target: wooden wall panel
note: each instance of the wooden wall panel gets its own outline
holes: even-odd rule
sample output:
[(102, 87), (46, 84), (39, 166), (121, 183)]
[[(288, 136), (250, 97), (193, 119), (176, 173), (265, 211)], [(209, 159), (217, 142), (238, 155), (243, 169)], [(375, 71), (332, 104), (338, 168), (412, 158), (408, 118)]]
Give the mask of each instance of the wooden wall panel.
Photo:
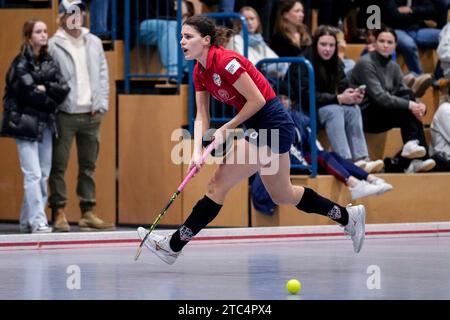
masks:
[[(97, 163), (96, 177), (97, 189), (97, 204), (96, 212), (99, 216), (109, 221), (116, 221), (116, 186), (115, 182), (116, 164), (116, 103), (115, 76), (110, 76), (110, 86), (109, 109), (103, 121), (100, 132), (100, 151)], [(18, 220), (19, 216), (22, 198), (23, 180), (20, 169), (14, 140), (2, 138), (0, 141), (0, 148), (2, 155), (7, 155), (0, 157), (0, 166), (5, 169), (0, 171), (0, 178), (2, 191), (0, 195), (0, 219), (5, 220)], [(70, 222), (77, 222), (81, 216), (78, 204), (79, 200), (75, 194), (78, 168), (76, 154), (75, 142), (71, 151), (68, 169), (66, 173), (66, 179), (68, 195), (68, 205), (66, 209), (67, 217)], [(114, 52), (107, 52), (106, 54), (111, 75), (115, 75), (115, 61), (117, 58)], [(47, 208), (47, 214), (50, 219), (50, 212)]]
[[(178, 142), (171, 142), (171, 133), (182, 126), (181, 96), (129, 95), (119, 95), (119, 169), (118, 173), (119, 191), (119, 222), (133, 224), (151, 224), (181, 182), (182, 172), (182, 166), (173, 163), (171, 159), (171, 150)], [(181, 199), (177, 199), (160, 223), (169, 225), (181, 223)]]
[[(293, 176), (292, 180), (294, 184), (308, 186), (324, 196), (328, 197), (342, 205), (346, 205), (351, 202), (355, 204), (364, 204), (366, 208), (366, 223), (370, 224), (379, 223), (410, 223), (419, 222), (450, 221), (450, 210), (448, 204), (448, 191), (450, 184), (450, 173), (424, 173), (420, 174), (384, 174), (378, 175), (394, 186), (393, 190), (382, 195), (362, 198), (352, 202), (348, 188), (331, 176), (320, 176), (314, 180), (306, 176)], [(335, 224), (329, 219), (315, 214), (302, 213), (293, 206), (281, 205), (273, 216), (265, 216), (252, 208), (252, 226), (278, 226)]]

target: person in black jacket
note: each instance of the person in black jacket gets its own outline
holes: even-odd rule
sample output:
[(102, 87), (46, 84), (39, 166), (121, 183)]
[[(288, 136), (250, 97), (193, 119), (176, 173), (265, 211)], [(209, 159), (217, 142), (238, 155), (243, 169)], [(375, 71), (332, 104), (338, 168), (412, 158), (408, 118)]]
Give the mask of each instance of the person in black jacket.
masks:
[(64, 101), (70, 89), (62, 77), (58, 63), (47, 53), (47, 27), (45, 23), (39, 20), (32, 19), (25, 22), (23, 29), (23, 42), (20, 53), (14, 59), (6, 76), (6, 85), (4, 99), (4, 115), (0, 135), (15, 138), (21, 167), (24, 177), (24, 196), (20, 219), (20, 228), (22, 232), (42, 233), (51, 231), (44, 211), (47, 198), (47, 181), (50, 173), (52, 152), (52, 135), (57, 134), (55, 123), (55, 114), (57, 106)]

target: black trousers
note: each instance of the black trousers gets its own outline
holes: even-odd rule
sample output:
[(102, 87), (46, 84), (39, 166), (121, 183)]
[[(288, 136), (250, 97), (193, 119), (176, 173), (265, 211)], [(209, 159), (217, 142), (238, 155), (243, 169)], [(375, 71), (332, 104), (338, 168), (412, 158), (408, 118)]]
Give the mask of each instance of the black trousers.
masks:
[[(406, 109), (390, 109), (370, 106), (362, 110), (363, 125), (364, 131), (370, 133), (379, 133), (387, 131), (393, 128), (400, 128), (402, 139), (404, 144), (411, 140), (419, 140), (419, 145), (424, 146), (427, 150), (427, 146), (422, 123), (414, 116), (410, 110)], [(427, 154), (424, 158), (428, 158)]]

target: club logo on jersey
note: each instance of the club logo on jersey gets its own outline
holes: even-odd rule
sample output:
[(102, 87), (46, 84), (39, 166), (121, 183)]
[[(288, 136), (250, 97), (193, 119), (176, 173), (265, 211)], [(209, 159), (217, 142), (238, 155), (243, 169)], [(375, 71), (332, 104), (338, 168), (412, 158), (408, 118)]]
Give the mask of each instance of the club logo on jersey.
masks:
[(216, 73), (214, 73), (213, 76), (213, 80), (216, 85), (220, 87), (221, 85), (221, 80), (220, 76)]
[(230, 98), (230, 97), (229, 93), (225, 90), (224, 89), (220, 89), (218, 90), (218, 94), (219, 96), (221, 101), (225, 102), (229, 100)]
[(237, 70), (241, 67), (240, 63), (235, 59), (233, 59), (227, 64), (225, 68), (230, 74), (234, 75)]

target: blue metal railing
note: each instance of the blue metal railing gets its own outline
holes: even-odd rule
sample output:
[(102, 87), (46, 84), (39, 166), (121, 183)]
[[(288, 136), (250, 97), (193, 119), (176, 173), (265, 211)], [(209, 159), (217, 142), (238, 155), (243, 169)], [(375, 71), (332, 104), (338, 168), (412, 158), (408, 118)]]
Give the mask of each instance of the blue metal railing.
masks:
[[(309, 109), (311, 133), (310, 137), (311, 157), (311, 163), (310, 167), (311, 171), (311, 176), (313, 177), (317, 176), (318, 167), (317, 164), (317, 147), (316, 143), (317, 135), (316, 111), (315, 84), (315, 77), (314, 70), (309, 60), (302, 57), (282, 57), (278, 58), (269, 58), (260, 60), (256, 65), (256, 66), (260, 71), (264, 65), (271, 64), (290, 63), (290, 64), (294, 63), (298, 64), (298, 69), (302, 65), (306, 66), (308, 72), (309, 100)], [(301, 84), (300, 69), (297, 74), (299, 75), (299, 84), (298, 88), (291, 88), (289, 78), (291, 73), (287, 72), (286, 75), (287, 79), (283, 79), (286, 84), (287, 96), (291, 97), (292, 90), (297, 90), (299, 100), (297, 104), (301, 107)], [(278, 77), (275, 85), (273, 86), (278, 96), (280, 92), (280, 80)], [(305, 166), (297, 165), (291, 165), (291, 168), (303, 169)]]
[[(179, 45), (180, 39), (182, 20), (182, 13), (181, 9), (177, 10), (176, 14), (177, 32), (177, 70), (176, 77), (174, 74), (162, 73), (157, 73), (139, 72), (136, 70), (131, 71), (131, 23), (132, 25), (131, 1), (136, 1), (136, 12), (133, 13), (137, 16), (141, 15), (143, 10), (148, 10), (149, 8), (149, 0), (148, 0), (144, 8), (139, 8), (139, 2), (136, 0), (125, 0), (124, 7), (124, 60), (124, 87), (125, 93), (130, 93), (130, 86), (131, 78), (151, 79), (154, 78), (177, 78), (178, 88), (182, 80), (183, 72), (183, 57), (181, 49)], [(140, 46), (139, 31), (137, 31), (135, 42), (137, 49)], [(139, 54), (137, 51), (136, 60), (136, 66), (143, 62), (139, 60)], [(177, 8), (183, 8), (182, 7), (182, 0), (177, 0)], [(149, 53), (147, 47), (147, 54), (145, 63), (149, 64)], [(135, 27), (139, 30), (139, 25), (141, 21), (136, 17), (137, 26)], [(148, 14), (146, 19), (159, 19), (159, 17), (154, 17), (148, 18)], [(158, 0), (156, 6), (160, 5)], [(153, 2), (151, 5), (156, 5)]]

